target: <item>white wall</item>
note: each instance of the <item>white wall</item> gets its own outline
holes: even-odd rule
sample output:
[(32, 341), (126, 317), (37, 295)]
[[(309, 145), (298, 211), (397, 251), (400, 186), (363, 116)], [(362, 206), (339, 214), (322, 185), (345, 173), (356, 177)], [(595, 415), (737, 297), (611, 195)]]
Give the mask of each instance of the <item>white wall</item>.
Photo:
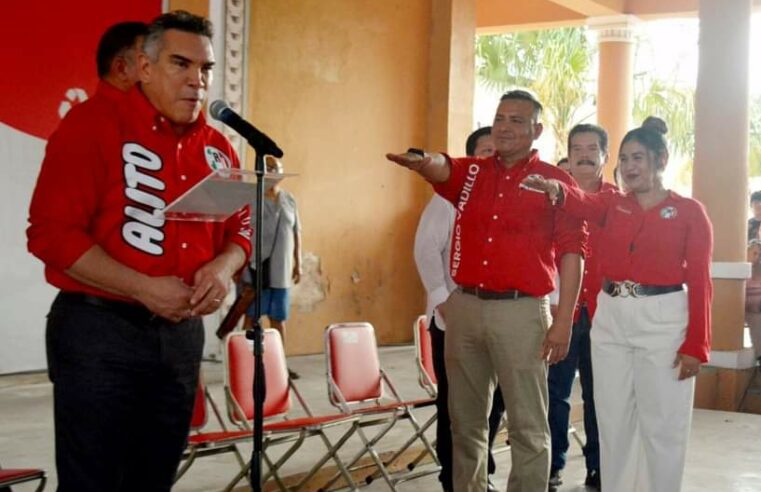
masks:
[(45, 141), (27, 134), (0, 123), (0, 170), (2, 174), (0, 181), (0, 374), (45, 369), (46, 365), (44, 336), (46, 315), (56, 291), (44, 281), (43, 264), (27, 252), (25, 231), (27, 224), (29, 202), (44, 153)]

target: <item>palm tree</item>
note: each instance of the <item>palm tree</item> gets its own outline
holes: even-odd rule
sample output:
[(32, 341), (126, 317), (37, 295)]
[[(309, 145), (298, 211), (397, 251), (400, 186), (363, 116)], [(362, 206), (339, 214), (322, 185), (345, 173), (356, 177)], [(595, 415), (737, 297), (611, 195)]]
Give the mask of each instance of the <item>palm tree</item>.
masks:
[(661, 118), (667, 123), (670, 148), (672, 152), (683, 156), (690, 157), (694, 154), (694, 100), (695, 92), (694, 88), (683, 86), (674, 81), (650, 77), (646, 74), (635, 75), (634, 105), (632, 114), (635, 124), (639, 124), (648, 116), (657, 116)]
[(592, 97), (587, 87), (593, 51), (588, 42), (585, 28), (570, 28), (479, 36), (476, 43), (477, 78), (487, 88), (504, 91), (519, 87), (526, 88), (534, 92), (545, 108), (545, 119), (551, 130), (556, 142), (556, 159), (564, 155), (564, 147), (569, 129), (578, 121), (577, 112)]
[[(593, 99), (590, 84), (590, 71), (594, 49), (588, 42), (585, 28), (565, 28), (559, 29), (479, 36), (476, 41), (477, 80), (487, 88), (503, 91), (518, 87), (527, 88), (535, 93), (545, 108), (546, 121), (551, 129), (556, 143), (556, 158), (562, 157), (569, 128), (589, 116), (579, 117), (578, 111)], [(680, 182), (687, 186), (691, 180), (692, 158), (694, 154), (694, 88), (681, 83), (675, 78), (658, 78), (648, 71), (635, 74), (633, 118), (636, 125), (650, 115), (658, 116), (665, 120), (669, 128), (668, 136), (672, 152), (684, 158), (684, 167), (680, 169), (677, 176)], [(749, 168), (751, 176), (761, 176), (761, 96), (757, 96), (751, 105), (750, 114)], [(639, 38), (638, 51), (648, 48), (648, 39)]]

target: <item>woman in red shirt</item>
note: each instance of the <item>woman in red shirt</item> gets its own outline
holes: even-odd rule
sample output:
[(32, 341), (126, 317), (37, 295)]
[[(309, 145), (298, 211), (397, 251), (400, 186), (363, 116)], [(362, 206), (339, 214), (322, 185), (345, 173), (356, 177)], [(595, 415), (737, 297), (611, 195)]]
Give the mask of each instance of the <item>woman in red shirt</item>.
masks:
[(657, 491), (680, 491), (692, 411), (694, 380), (702, 363), (707, 362), (710, 349), (710, 312), (712, 285), (709, 271), (712, 254), (712, 228), (702, 205), (695, 200), (681, 196), (663, 186), (662, 175), (668, 160), (663, 121), (649, 119), (643, 126), (627, 133), (620, 146), (619, 166), (627, 193), (616, 191), (588, 194), (557, 181), (532, 176), (523, 181), (524, 186), (546, 192), (550, 199), (573, 215), (599, 224), (602, 228), (600, 267), (605, 278), (591, 332), (595, 401), (600, 432), (602, 490), (621, 492), (640, 490)]

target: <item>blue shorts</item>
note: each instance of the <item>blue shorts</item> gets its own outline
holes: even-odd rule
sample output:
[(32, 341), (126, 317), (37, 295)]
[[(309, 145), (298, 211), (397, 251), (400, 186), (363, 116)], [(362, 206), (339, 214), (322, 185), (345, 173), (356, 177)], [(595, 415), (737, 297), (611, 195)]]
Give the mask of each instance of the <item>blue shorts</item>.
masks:
[[(270, 320), (281, 321), (287, 321), (289, 313), (289, 289), (285, 288), (269, 288), (262, 291), (262, 307), (261, 314), (267, 316)], [(252, 303), (247, 310), (248, 316), (253, 318), (255, 309), (254, 303)]]

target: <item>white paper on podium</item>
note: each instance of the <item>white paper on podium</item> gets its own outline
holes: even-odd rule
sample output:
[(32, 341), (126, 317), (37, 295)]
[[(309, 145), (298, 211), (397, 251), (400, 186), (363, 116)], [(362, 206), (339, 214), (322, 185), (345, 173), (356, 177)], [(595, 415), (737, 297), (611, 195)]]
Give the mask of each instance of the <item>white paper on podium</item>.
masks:
[[(257, 177), (255, 171), (233, 168), (226, 168), (216, 170), (191, 188), (167, 206), (162, 213), (167, 220), (198, 221), (224, 221), (234, 213), (255, 200)], [(278, 182), (292, 174), (276, 173), (278, 174), (265, 174), (264, 180)]]

